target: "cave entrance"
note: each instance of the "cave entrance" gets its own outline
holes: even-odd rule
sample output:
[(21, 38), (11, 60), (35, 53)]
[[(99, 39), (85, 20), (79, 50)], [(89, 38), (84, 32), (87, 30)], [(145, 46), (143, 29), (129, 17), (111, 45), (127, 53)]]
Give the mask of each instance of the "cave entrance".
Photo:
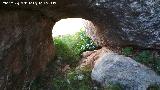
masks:
[(87, 68), (83, 69), (80, 68), (81, 62), (83, 62), (81, 55), (83, 52), (88, 51), (92, 51), (96, 49), (97, 47), (97, 46), (90, 37), (89, 34), (90, 34), (89, 31), (95, 31), (90, 28), (91, 26), (89, 25), (93, 25), (92, 22), (89, 21), (84, 19), (78, 18), (70, 18), (66, 19), (63, 19), (57, 22), (54, 26), (52, 32), (53, 40), (55, 48), (55, 56), (54, 63), (52, 63), (52, 66), (54, 66), (52, 69), (53, 73), (54, 71), (53, 78), (53, 84), (54, 82), (53, 88), (56, 90), (63, 90), (61, 89), (68, 90), (74, 90), (78, 89), (85, 90), (91, 90), (92, 86), (92, 81), (90, 76), (91, 74), (91, 68), (85, 67)]
[(55, 24), (53, 28), (52, 33), (54, 45), (56, 49), (56, 61), (60, 64), (64, 65), (68, 65), (72, 67), (75, 67), (78, 63), (81, 58), (81, 56), (82, 52), (95, 50), (97, 47), (97, 46), (90, 37), (88, 32), (90, 32), (92, 28), (89, 26), (94, 24), (90, 21), (80, 18), (68, 18), (66, 19), (62, 19)]
[[(56, 51), (55, 52), (55, 57), (48, 65), (45, 73), (44, 73), (33, 82), (31, 87), (35, 90), (39, 90), (43, 88), (45, 88), (42, 90), (50, 89), (55, 90), (92, 90), (94, 86), (95, 87), (92, 80), (91, 79), (91, 69), (87, 67), (88, 68), (84, 70), (78, 69), (76, 68), (80, 65), (79, 62), (82, 61), (81, 58), (81, 53), (87, 51), (89, 51), (97, 49), (97, 46), (90, 37), (92, 37), (93, 34), (89, 33), (93, 31), (94, 31), (92, 27), (93, 23), (87, 20), (79, 18), (69, 18), (67, 19), (63, 19), (57, 22), (53, 27), (52, 33), (53, 39), (53, 43)], [(49, 88), (47, 87), (45, 87), (49, 85)], [(91, 34), (90, 36), (88, 35)]]

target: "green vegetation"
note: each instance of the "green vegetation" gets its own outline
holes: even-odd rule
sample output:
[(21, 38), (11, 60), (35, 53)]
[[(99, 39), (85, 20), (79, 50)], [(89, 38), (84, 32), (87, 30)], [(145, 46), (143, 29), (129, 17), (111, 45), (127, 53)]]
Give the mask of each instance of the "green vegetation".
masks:
[(160, 73), (160, 56), (157, 55), (155, 51), (144, 50), (138, 51), (135, 50), (131, 47), (127, 47), (122, 49), (122, 54), (124, 54), (124, 55), (132, 57), (132, 58), (141, 63), (144, 64), (149, 67), (156, 71), (159, 75)]
[(142, 63), (147, 64), (152, 63), (153, 60), (154, 62), (153, 58), (152, 53), (148, 51), (142, 51), (141, 53), (140, 51), (138, 55), (136, 55), (136, 60)]
[[(48, 65), (48, 69), (51, 71), (48, 71), (53, 73), (49, 76), (50, 77), (52, 78), (49, 78), (50, 79), (50, 82), (44, 79), (49, 79), (48, 78), (48, 75), (46, 75), (43, 74), (35, 80), (33, 82), (31, 86), (31, 90), (46, 90), (46, 87), (52, 87), (48, 90), (92, 90), (93, 86), (94, 87), (90, 76), (91, 72), (91, 70), (83, 70), (75, 69), (75, 68), (65, 72), (65, 73), (60, 72), (58, 69), (59, 67), (60, 69), (60, 67), (57, 62), (53, 61), (55, 62), (50, 63), (50, 65)], [(46, 86), (48, 85), (47, 83), (50, 83), (50, 86)], [(45, 77), (47, 76), (47, 78)]]
[(55, 90), (92, 90), (92, 83), (90, 75), (90, 72), (81, 71), (71, 70), (72, 71), (68, 71), (65, 76), (64, 75), (62, 79), (62, 77), (57, 77), (59, 78), (55, 77), (53, 80), (53, 85)]
[[(119, 84), (110, 84), (106, 87), (97, 86), (91, 79), (91, 68), (87, 68), (87, 67), (80, 70), (81, 69), (76, 69), (78, 63), (81, 57), (80, 58), (81, 53), (85, 51), (92, 50), (96, 49), (97, 47), (92, 40), (88, 37), (87, 36), (84, 31), (80, 30), (82, 31), (75, 34), (76, 35), (71, 35), (59, 36), (54, 38), (54, 44), (56, 48), (56, 57), (52, 62), (51, 61), (47, 67), (47, 70), (31, 83), (31, 90), (120, 90), (124, 90), (122, 86)], [(122, 49), (122, 54), (129, 56), (133, 58), (137, 61), (146, 65), (150, 67), (160, 74), (160, 56), (158, 56), (151, 51), (147, 50), (137, 51), (132, 47), (127, 47)], [(148, 90), (160, 90), (160, 87), (156, 85), (153, 85), (149, 87)], [(68, 65), (69, 69), (64, 71), (62, 70), (63, 68)]]
[(85, 31), (81, 30), (81, 31), (73, 35), (68, 35), (55, 37), (54, 40), (54, 44), (56, 48), (56, 57), (53, 61), (48, 64), (47, 68), (48, 69), (44, 72), (36, 79), (31, 83), (31, 90), (122, 90), (120, 86), (116, 84), (117, 85), (112, 85), (112, 84), (107, 87), (104, 88), (100, 86), (95, 85), (95, 81), (94, 83), (91, 79), (91, 68), (87, 68), (79, 69), (76, 68), (81, 57), (80, 57), (82, 52), (96, 49), (97, 47), (94, 43), (85, 33)]
[(156, 85), (153, 85), (147, 88), (149, 89), (146, 90), (160, 90), (160, 86)]
[(80, 56), (82, 52), (96, 49), (97, 47), (95, 43), (85, 34), (85, 31), (81, 30), (81, 31), (73, 35), (69, 35), (59, 36), (54, 38), (54, 44), (56, 48), (56, 53), (57, 51), (56, 55), (57, 59), (61, 60), (61, 61), (66, 63), (72, 66), (75, 66), (78, 61), (80, 60)]
[(122, 53), (127, 56), (131, 55), (133, 52), (133, 48), (131, 47), (127, 47), (122, 49)]
[[(126, 55), (124, 56), (129, 56), (136, 60), (136, 61), (141, 63), (151, 68), (159, 74), (160, 74), (160, 57), (157, 53), (156, 51), (146, 50), (137, 51), (135, 50), (131, 47), (127, 47), (122, 49), (122, 54)], [(156, 85), (153, 85), (151, 86), (146, 90), (160, 90), (160, 86)]]
[(109, 84), (106, 88), (105, 86), (105, 90), (124, 90), (122, 86), (123, 85), (117, 84)]
[(57, 61), (54, 65), (54, 66), (56, 65), (57, 70), (63, 65), (69, 65), (70, 69), (64, 73), (65, 72), (56, 71), (57, 74), (54, 74), (54, 76), (52, 82), (54, 90), (92, 90), (92, 83), (90, 75), (91, 74), (91, 70), (79, 70), (75, 69), (81, 57), (80, 57), (82, 52), (90, 50), (93, 50), (97, 48), (96, 44), (85, 34), (85, 31), (81, 30), (81, 31), (76, 33), (73, 35), (69, 35), (59, 36), (54, 38), (54, 44), (56, 48), (56, 61)]
[[(82, 70), (76, 69), (76, 68), (81, 57), (81, 53), (85, 51), (92, 50), (96, 49), (98, 47), (94, 43), (85, 33), (85, 31), (81, 30), (81, 31), (76, 33), (73, 35), (69, 35), (59, 36), (54, 38), (54, 43), (56, 50), (56, 56), (55, 60), (48, 65), (48, 69), (50, 73), (51, 71), (51, 76), (49, 76), (51, 81), (50, 80), (51, 85), (51, 89), (56, 90), (92, 90), (93, 86), (92, 81), (90, 76), (91, 72), (91, 69), (86, 69)], [(45, 85), (44, 82), (48, 82), (43, 80), (47, 77), (43, 77), (46, 75), (41, 75), (40, 77), (33, 81), (32, 86), (32, 90), (46, 90), (44, 89)], [(67, 69), (63, 71), (64, 67), (68, 65), (69, 69), (68, 71)]]

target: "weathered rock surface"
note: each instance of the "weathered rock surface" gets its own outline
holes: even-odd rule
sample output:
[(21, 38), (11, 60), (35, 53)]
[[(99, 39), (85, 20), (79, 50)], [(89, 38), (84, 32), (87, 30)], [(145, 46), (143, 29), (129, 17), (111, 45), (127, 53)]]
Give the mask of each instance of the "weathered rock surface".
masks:
[(102, 49), (91, 51), (87, 51), (82, 53), (82, 59), (80, 61), (80, 65), (76, 68), (82, 69), (86, 68), (90, 68), (93, 69), (96, 62), (99, 62), (97, 61), (98, 59), (98, 58), (102, 57), (105, 53), (112, 52), (110, 50), (105, 47), (100, 48)]
[(154, 85), (155, 84), (160, 85), (160, 76), (158, 76), (155, 72), (143, 65), (139, 63), (138, 63), (132, 59), (128, 57), (122, 56), (124, 55), (119, 55), (115, 53), (106, 53), (102, 55), (103, 56), (99, 58), (94, 67), (92, 71), (92, 79), (96, 81), (105, 86), (111, 83), (115, 84), (118, 83), (124, 86), (125, 90), (147, 90), (147, 89), (150, 85)]
[[(0, 72), (0, 90), (2, 87), (2, 90), (13, 83), (15, 84), (12, 86), (20, 85), (17, 87), (23, 87), (19, 84), (16, 84), (15, 82), (20, 81), (23, 85), (30, 78), (35, 77), (37, 73), (41, 71), (45, 66), (53, 54), (53, 47), (51, 43), (52, 42), (51, 31), (53, 26), (55, 22), (63, 18), (76, 17), (80, 17), (91, 21), (95, 26), (96, 31), (91, 31), (92, 27), (87, 30), (91, 30), (90, 35), (98, 44), (102, 46), (110, 44), (111, 45), (117, 45), (121, 46), (128, 45), (133, 45), (148, 48), (160, 49), (160, 9), (159, 7), (160, 1), (156, 0), (128, 0), (130, 1), (125, 0), (52, 0), (57, 4), (55, 5), (37, 5), (39, 6), (34, 5), (24, 4), (19, 5), (11, 3), (7, 5), (1, 2), (5, 1), (6, 2), (11, 0), (1, 0), (0, 3)], [(23, 0), (12, 0), (16, 3)], [(42, 2), (51, 1), (51, 0), (41, 0)], [(34, 2), (38, 0), (26, 0)]]
[(31, 12), (18, 10), (16, 11), (9, 11), (1, 10), (0, 13), (0, 64), (0, 90), (18, 90), (27, 89), (27, 85), (29, 85), (29, 81), (34, 79), (39, 72), (43, 70), (54, 54), (54, 49), (52, 45), (52, 40), (51, 33), (53, 21), (52, 23), (46, 18), (40, 15), (39, 12)]
[[(160, 19), (159, 14), (160, 16), (160, 9), (159, 7), (160, 1), (156, 0), (142, 0), (144, 1), (138, 0), (128, 0), (130, 1), (122, 0), (69, 0), (71, 1), (65, 0), (55, 0), (53, 1), (57, 3), (54, 5), (49, 5), (51, 4), (43, 5), (45, 4), (34, 6), (36, 5), (30, 4), (32, 5), (26, 4), (21, 5), (11, 4), (11, 3), (7, 5), (3, 4), (1, 0), (0, 4), (0, 8), (5, 9), (9, 9), (34, 10), (39, 11), (41, 14), (51, 18), (51, 19), (56, 21), (62, 19), (60, 18), (76, 17), (80, 17), (89, 20), (93, 22), (97, 30), (91, 36), (98, 44), (103, 45), (108, 45), (106, 44), (114, 45), (118, 45), (122, 46), (127, 45), (133, 45), (147, 48), (151, 48), (160, 49)], [(49, 0), (40, 0), (43, 2), (52, 2)], [(18, 0), (12, 0), (16, 2)], [(31, 0), (33, 2), (37, 0)], [(7, 1), (11, 1), (9, 0), (4, 0)]]
[[(94, 15), (92, 15), (90, 16), (94, 19), (92, 20), (97, 26), (96, 28), (101, 30), (95, 31), (93, 31), (94, 28), (88, 28), (90, 34), (94, 41), (95, 40), (97, 41), (95, 42), (101, 43), (100, 40), (102, 40), (104, 44), (108, 41), (108, 43), (112, 44), (125, 45), (133, 45), (143, 47), (151, 48), (155, 48), (160, 49), (160, 19), (159, 14), (160, 16), (160, 11), (159, 4), (160, 6), (160, 1), (156, 0), (142, 0), (144, 1), (138, 0), (128, 0), (130, 1), (122, 0), (92, 0), (95, 1), (91, 4), (91, 8), (93, 8)], [(97, 37), (96, 39), (94, 38)]]

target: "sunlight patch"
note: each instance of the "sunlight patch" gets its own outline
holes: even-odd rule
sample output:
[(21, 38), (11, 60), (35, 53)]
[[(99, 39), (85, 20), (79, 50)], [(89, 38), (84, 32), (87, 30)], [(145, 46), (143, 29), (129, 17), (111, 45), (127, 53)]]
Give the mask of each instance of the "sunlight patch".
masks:
[(75, 34), (75, 33), (80, 31), (81, 30), (85, 30), (84, 27), (84, 19), (80, 18), (68, 18), (66, 19), (61, 19), (60, 21), (56, 22), (56, 23), (53, 28), (52, 32), (52, 36), (54, 37), (64, 35), (70, 34), (69, 35)]

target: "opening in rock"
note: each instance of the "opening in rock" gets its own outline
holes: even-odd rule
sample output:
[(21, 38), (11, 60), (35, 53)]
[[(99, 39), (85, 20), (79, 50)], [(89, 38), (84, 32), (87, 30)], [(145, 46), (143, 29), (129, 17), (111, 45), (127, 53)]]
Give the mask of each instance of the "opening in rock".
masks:
[(75, 89), (82, 90), (91, 90), (93, 87), (92, 81), (90, 76), (91, 72), (91, 70), (90, 68), (86, 68), (82, 70), (78, 69), (79, 63), (81, 60), (81, 56), (82, 52), (88, 51), (92, 51), (96, 49), (97, 47), (97, 46), (89, 37), (87, 33), (86, 26), (88, 25), (84, 25), (90, 23), (87, 20), (79, 18), (70, 18), (66, 19), (63, 19), (57, 22), (53, 28), (53, 30), (52, 32), (54, 45), (56, 49), (56, 55), (53, 63), (51, 64), (55, 67), (51, 68), (54, 69), (53, 82), (53, 88), (56, 90), (62, 90), (60, 89), (67, 90), (77, 90)]
[[(95, 53), (93, 50), (97, 49), (97, 46), (90, 37), (91, 37), (95, 34), (90, 32), (94, 31), (94, 30), (91, 25), (93, 25), (93, 23), (84, 19), (78, 18), (69, 18), (67, 19), (63, 19), (57, 22), (53, 28), (52, 32), (54, 45), (56, 50), (55, 53), (56, 54), (54, 60), (48, 64), (48, 66), (46, 72), (43, 74), (33, 82), (32, 87), (37, 89), (38, 90), (41, 88), (45, 88), (49, 83), (50, 90), (91, 90), (96, 86), (93, 82), (91, 78), (91, 72), (92, 68), (90, 66), (90, 62), (92, 63), (94, 60), (91, 59), (96, 58)], [(88, 55), (91, 56), (90, 60), (87, 61), (88, 62), (89, 61), (89, 64), (84, 62), (84, 56), (87, 56), (88, 58)], [(84, 66), (85, 64), (85, 68), (81, 68), (82, 63)], [(84, 53), (88, 53), (86, 54), (84, 55)], [(47, 82), (47, 85), (44, 85), (46, 84)], [(82, 54), (83, 52), (83, 56)]]
[(54, 45), (56, 49), (56, 59), (57, 61), (68, 65), (73, 66), (77, 65), (77, 64), (80, 59), (81, 54), (85, 51), (89, 51), (93, 50), (97, 48), (97, 45), (91, 40), (87, 34), (86, 26), (86, 22), (90, 22), (86, 20), (81, 18), (69, 18), (67, 19), (63, 19), (57, 22), (53, 28), (52, 33), (54, 44)]
[(85, 26), (84, 28), (85, 21), (84, 23), (85, 20), (81, 18), (70, 18), (66, 19), (61, 19), (60, 21), (56, 22), (56, 23), (53, 28), (52, 32), (52, 36), (55, 37), (61, 35), (65, 35), (70, 34), (68, 35), (76, 34), (74, 33), (81, 31), (79, 30), (84, 30)]

